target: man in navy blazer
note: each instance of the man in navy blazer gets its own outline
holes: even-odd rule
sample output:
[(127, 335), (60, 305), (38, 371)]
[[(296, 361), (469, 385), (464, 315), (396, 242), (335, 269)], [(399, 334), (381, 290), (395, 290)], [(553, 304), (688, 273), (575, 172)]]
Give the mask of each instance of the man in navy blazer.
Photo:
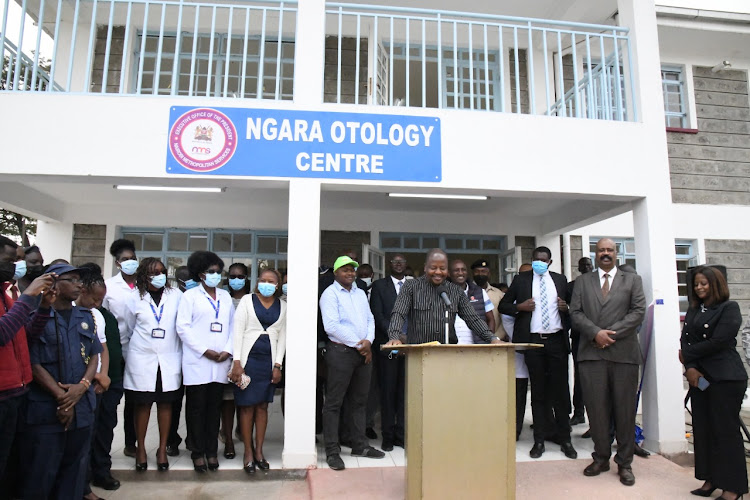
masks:
[(389, 351), (380, 351), (380, 346), (388, 341), (388, 331), (391, 315), (398, 293), (406, 280), (405, 271), (408, 263), (402, 254), (395, 254), (390, 262), (390, 276), (374, 282), (370, 290), (370, 304), (375, 322), (375, 341), (373, 347), (373, 352), (378, 354), (378, 372), (381, 395), (381, 426), (383, 438), (382, 447), (383, 451), (391, 451), (395, 445), (404, 447), (405, 365), (403, 357), (393, 354)]
[(533, 251), (532, 271), (521, 272), (514, 280), (499, 305), (500, 313), (515, 317), (513, 342), (518, 343), (538, 343), (545, 347), (524, 351), (531, 387), (531, 402), (534, 427), (534, 444), (530, 452), (531, 458), (539, 458), (545, 451), (544, 442), (545, 434), (551, 434), (545, 416), (545, 404), (550, 404), (554, 411), (555, 430), (563, 452), (568, 458), (577, 459), (577, 453), (571, 443), (569, 418), (570, 410), (570, 400), (568, 378), (568, 363), (569, 345), (567, 333), (569, 323), (568, 306), (565, 300), (567, 292), (567, 280), (563, 275), (549, 271), (548, 267), (552, 263), (551, 252), (548, 247), (538, 247)]

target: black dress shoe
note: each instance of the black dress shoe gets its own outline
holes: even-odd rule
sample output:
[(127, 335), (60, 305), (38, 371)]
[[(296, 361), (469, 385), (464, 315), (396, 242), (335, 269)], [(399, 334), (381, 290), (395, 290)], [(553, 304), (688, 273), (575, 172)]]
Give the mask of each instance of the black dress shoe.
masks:
[(230, 445), (225, 445), (224, 453), (223, 454), (224, 458), (229, 459), (234, 459), (236, 455), (234, 450), (233, 443), (228, 444)]
[(699, 488), (691, 491), (690, 493), (697, 496), (706, 497), (710, 497), (716, 488), (717, 487), (713, 487), (709, 490)]
[(163, 462), (159, 462), (159, 457), (158, 450), (156, 454), (157, 465), (157, 469), (160, 471), (166, 471), (169, 469), (169, 465), (168, 461)]
[(394, 446), (395, 446), (403, 448), (405, 447), (405, 443), (403, 438), (394, 438), (393, 442)]
[(578, 455), (571, 442), (563, 442), (561, 445), (561, 449), (567, 458), (573, 459), (577, 459)]
[(367, 438), (370, 439), (377, 439), (377, 434), (372, 427), (367, 427), (365, 433)]
[(215, 471), (219, 469), (219, 463), (217, 457), (208, 457), (207, 460), (207, 466), (208, 470), (213, 471)]
[(243, 467), (244, 471), (249, 474), (253, 474), (256, 472), (255, 463), (254, 461), (251, 461)]
[(649, 452), (636, 443), (635, 446), (634, 450), (634, 454), (638, 456), (643, 458), (647, 458), (650, 456), (650, 452)]
[(620, 482), (624, 485), (631, 486), (635, 484), (635, 478), (631, 468), (627, 467), (618, 466), (618, 474), (620, 478)]
[(345, 465), (339, 454), (332, 454), (328, 455), (326, 461), (330, 468), (337, 471), (345, 469)]
[(270, 469), (270, 465), (269, 464), (265, 459), (266, 458), (262, 458), (259, 460), (254, 460), (254, 464), (258, 467), (257, 468), (263, 471), (266, 471)]
[(120, 486), (120, 482), (116, 479), (111, 476), (104, 478), (96, 478), (91, 481), (93, 485), (106, 490), (112, 491), (117, 490)]
[(133, 445), (126, 445), (123, 451), (123, 454), (128, 457), (134, 458), (136, 454), (136, 447)]
[(545, 452), (545, 448), (544, 443), (535, 443), (530, 451), (530, 457), (535, 459), (541, 457), (544, 452)]
[(179, 453), (178, 445), (169, 445), (169, 443), (166, 447), (166, 452), (168, 456), (173, 456), (171, 457), (179, 456), (180, 451)]
[(583, 415), (578, 415), (574, 414), (569, 423), (570, 423), (571, 426), (577, 425), (585, 423), (585, 419)]
[(392, 451), (394, 447), (394, 444), (392, 440), (384, 438), (381, 447), (383, 451)]
[[(207, 472), (208, 468), (205, 462), (205, 459), (201, 458), (194, 458), (196, 459), (192, 459), (194, 466), (194, 470), (199, 473), (203, 473)], [(204, 461), (201, 464), (197, 463), (199, 461)]]
[(594, 476), (598, 476), (601, 472), (605, 472), (610, 470), (609, 462), (602, 463), (594, 462), (588, 466), (583, 470), (584, 475), (590, 477)]
[(148, 464), (147, 462), (139, 463), (136, 462), (135, 466), (135, 470), (139, 472), (142, 472), (147, 470), (148, 468)]
[(589, 429), (583, 433), (581, 437), (587, 439), (587, 438), (591, 438), (591, 430)]

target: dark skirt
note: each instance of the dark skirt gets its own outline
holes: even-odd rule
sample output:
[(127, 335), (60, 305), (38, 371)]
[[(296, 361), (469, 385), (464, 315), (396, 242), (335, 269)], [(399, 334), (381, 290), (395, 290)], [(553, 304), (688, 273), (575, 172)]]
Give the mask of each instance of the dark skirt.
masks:
[(249, 354), (245, 367), (245, 373), (252, 379), (245, 391), (234, 385), (235, 403), (236, 406), (251, 406), (266, 402), (271, 403), (274, 397), (275, 385), (271, 383), (273, 364), (271, 357), (271, 347), (269, 335), (263, 333), (254, 344)]
[(156, 403), (173, 403), (182, 397), (180, 389), (172, 391), (164, 392), (162, 386), (162, 380), (160, 366), (157, 371), (156, 386), (155, 392), (144, 391), (124, 390), (128, 397), (134, 404), (141, 405)]

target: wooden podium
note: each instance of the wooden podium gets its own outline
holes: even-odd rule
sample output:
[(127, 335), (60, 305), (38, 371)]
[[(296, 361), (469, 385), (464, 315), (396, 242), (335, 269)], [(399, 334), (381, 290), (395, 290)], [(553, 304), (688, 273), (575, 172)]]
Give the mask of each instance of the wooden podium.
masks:
[(539, 348), (540, 344), (496, 344), (464, 345), (429, 344), (382, 347), (386, 350), (397, 350), (407, 356), (406, 371), (406, 498), (410, 500), (423, 499), (515, 499), (515, 349)]

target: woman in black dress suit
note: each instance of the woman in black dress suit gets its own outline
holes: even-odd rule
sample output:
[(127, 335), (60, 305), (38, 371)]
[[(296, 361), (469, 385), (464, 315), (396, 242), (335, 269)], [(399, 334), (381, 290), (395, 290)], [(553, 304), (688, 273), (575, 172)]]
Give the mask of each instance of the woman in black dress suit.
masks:
[(747, 375), (736, 347), (736, 337), (743, 321), (737, 302), (730, 301), (727, 283), (721, 271), (709, 266), (701, 266), (695, 269), (693, 276), (693, 295), (683, 328), (679, 357), (686, 369), (685, 374), (690, 386), (689, 392), (692, 409), (695, 461), (695, 478), (705, 481), (701, 488), (691, 491), (693, 495), (709, 497), (716, 488), (723, 488), (722, 499), (736, 499), (748, 492), (748, 483), (743, 440), (740, 431), (740, 409), (747, 385)]

